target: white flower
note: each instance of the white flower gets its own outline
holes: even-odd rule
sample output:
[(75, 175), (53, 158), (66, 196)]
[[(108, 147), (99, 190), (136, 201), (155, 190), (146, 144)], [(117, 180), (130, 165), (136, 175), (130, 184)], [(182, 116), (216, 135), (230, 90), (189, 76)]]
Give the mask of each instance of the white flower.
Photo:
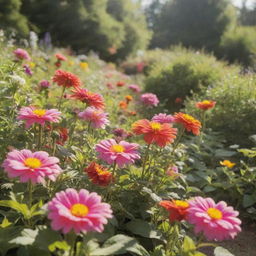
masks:
[(12, 75), (8, 76), (10, 77), (12, 82), (17, 84), (21, 86), (24, 85), (25, 85), (26, 82), (25, 79), (17, 75)]

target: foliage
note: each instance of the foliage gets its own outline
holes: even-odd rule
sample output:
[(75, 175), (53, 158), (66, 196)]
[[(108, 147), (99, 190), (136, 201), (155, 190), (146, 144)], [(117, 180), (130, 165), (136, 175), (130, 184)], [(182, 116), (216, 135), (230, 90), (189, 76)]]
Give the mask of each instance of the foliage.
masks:
[[(183, 100), (188, 96), (192, 95), (192, 92), (198, 92), (212, 86), (218, 81), (222, 79), (223, 74), (227, 68), (224, 63), (216, 61), (215, 57), (196, 52), (183, 50), (179, 52), (167, 62), (162, 64), (157, 62), (151, 68), (145, 82), (146, 86), (146, 90), (156, 94), (165, 105), (166, 108), (171, 109), (179, 109), (182, 105), (179, 103), (175, 103), (175, 98), (181, 98)], [(234, 69), (230, 68), (231, 73), (236, 70)]]
[(218, 53), (219, 57), (221, 57), (229, 61), (230, 63), (237, 62), (247, 67), (249, 66), (253, 66), (254, 63), (255, 65), (256, 48), (255, 44), (256, 38), (256, 27), (238, 27), (225, 33), (222, 37), (220, 44)]
[(219, 44), (222, 34), (231, 26), (235, 23), (236, 15), (234, 10), (228, 0), (212, 1), (214, 0), (170, 0), (163, 4), (160, 13), (156, 16), (156, 21), (153, 27), (154, 35), (152, 42), (152, 46), (163, 47), (165, 48), (172, 44), (178, 44), (180, 43), (186, 47), (193, 47), (198, 49), (205, 48), (213, 51)]
[(29, 30), (28, 21), (26, 17), (20, 13), (21, 4), (22, 4), (21, 0), (8, 0), (10, 1), (1, 0), (0, 3), (0, 28), (5, 30), (9, 32), (15, 32), (19, 34), (17, 35), (23, 36), (23, 37), (28, 35), (29, 34)]

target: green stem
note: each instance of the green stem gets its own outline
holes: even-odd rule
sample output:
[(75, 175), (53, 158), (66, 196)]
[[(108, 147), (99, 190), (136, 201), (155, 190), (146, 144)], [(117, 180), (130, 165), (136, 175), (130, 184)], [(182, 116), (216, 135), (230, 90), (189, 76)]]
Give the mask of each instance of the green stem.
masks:
[(146, 173), (146, 165), (148, 158), (150, 150), (150, 148), (151, 144), (148, 144), (146, 149), (145, 156), (142, 167), (142, 171), (141, 178), (143, 179)]
[(33, 189), (33, 185), (31, 181), (29, 181), (28, 184), (28, 201), (29, 209), (31, 209), (32, 205), (32, 197)]
[(69, 245), (70, 245), (69, 256), (75, 256), (76, 239), (77, 237), (75, 233), (69, 233), (68, 235), (67, 233), (66, 240), (67, 240)]
[(202, 118), (202, 127), (200, 135), (200, 140), (202, 143), (203, 138), (203, 134), (206, 129), (206, 111), (203, 111)]
[(60, 110), (61, 108), (62, 101), (66, 87), (64, 85), (62, 91), (61, 96), (59, 102), (57, 106), (57, 109)]
[(179, 134), (178, 133), (178, 137), (177, 137), (175, 142), (173, 146), (173, 149), (171, 155), (173, 155), (174, 154), (177, 147), (178, 146), (181, 139), (185, 131), (185, 129), (183, 126)]
[(114, 178), (115, 176), (115, 174), (117, 165), (116, 160), (113, 165), (113, 169), (112, 172)]
[(40, 150), (42, 145), (42, 140), (43, 130), (42, 125), (38, 124), (39, 128), (38, 141), (38, 150)]

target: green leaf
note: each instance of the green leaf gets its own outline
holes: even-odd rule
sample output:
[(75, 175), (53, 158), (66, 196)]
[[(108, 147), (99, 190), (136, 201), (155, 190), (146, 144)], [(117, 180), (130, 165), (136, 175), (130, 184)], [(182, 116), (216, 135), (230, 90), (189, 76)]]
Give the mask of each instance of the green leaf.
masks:
[(231, 253), (226, 249), (222, 247), (216, 247), (214, 251), (214, 256), (233, 256), (235, 255)]
[(193, 240), (189, 237), (187, 236), (185, 236), (183, 244), (183, 248), (184, 252), (192, 252), (196, 250), (196, 247)]
[(5, 228), (11, 225), (13, 223), (9, 222), (9, 220), (5, 217), (0, 225), (0, 228)]
[(30, 212), (27, 205), (25, 204), (21, 204), (16, 201), (12, 200), (1, 200), (0, 202), (0, 206), (7, 207), (11, 208), (11, 209), (15, 210), (23, 215), (25, 219), (29, 219), (31, 216), (30, 217)]
[(104, 243), (103, 248), (99, 248), (95, 250), (90, 253), (91, 256), (106, 256), (123, 254), (127, 252), (129, 252), (142, 256), (149, 256), (149, 254), (145, 249), (145, 248), (140, 245), (137, 241), (137, 240), (131, 237), (119, 234), (109, 239)]
[(51, 253), (52, 252), (53, 252), (58, 249), (61, 250), (67, 251), (71, 248), (70, 247), (67, 243), (66, 241), (55, 241), (55, 242), (49, 245), (48, 247)]
[(247, 208), (248, 207), (254, 205), (256, 202), (256, 194), (252, 194), (252, 195), (245, 194), (243, 197), (243, 207)]
[(131, 232), (134, 234), (139, 235), (143, 237), (149, 238), (153, 238), (161, 240), (163, 239), (161, 233), (155, 228), (152, 225), (145, 221), (137, 219), (135, 219), (126, 224), (126, 228)]
[(236, 153), (237, 152), (221, 149), (219, 149), (215, 151), (215, 157), (223, 158), (227, 158), (235, 155)]

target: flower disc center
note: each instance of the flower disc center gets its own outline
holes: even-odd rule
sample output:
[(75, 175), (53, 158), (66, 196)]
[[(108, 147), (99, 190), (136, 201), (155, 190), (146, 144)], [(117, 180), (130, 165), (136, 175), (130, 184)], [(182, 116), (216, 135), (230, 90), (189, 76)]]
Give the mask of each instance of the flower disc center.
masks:
[(40, 160), (36, 158), (28, 158), (24, 161), (24, 165), (30, 168), (35, 169), (41, 167), (42, 164)]
[(86, 205), (78, 203), (76, 204), (74, 204), (71, 208), (70, 210), (72, 215), (76, 216), (77, 217), (84, 217), (89, 213), (89, 209)]
[(222, 218), (222, 212), (219, 210), (215, 208), (210, 208), (207, 210), (207, 214), (213, 219), (214, 219), (218, 220)]

